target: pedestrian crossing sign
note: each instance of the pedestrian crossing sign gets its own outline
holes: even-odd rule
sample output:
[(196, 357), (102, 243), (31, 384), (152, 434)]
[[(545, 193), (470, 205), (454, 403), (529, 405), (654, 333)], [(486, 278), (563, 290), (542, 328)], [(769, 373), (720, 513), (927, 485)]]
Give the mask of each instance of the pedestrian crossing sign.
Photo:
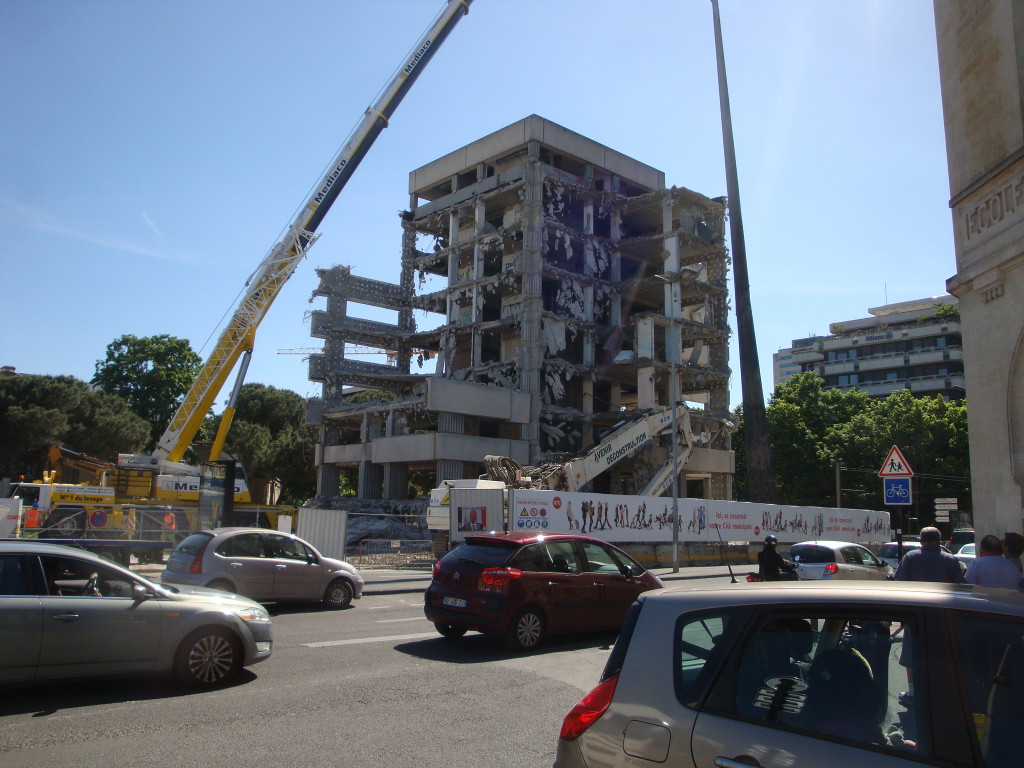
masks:
[(912, 477), (914, 474), (905, 458), (899, 448), (894, 445), (890, 450), (881, 468), (878, 472), (878, 476), (883, 478), (902, 477)]

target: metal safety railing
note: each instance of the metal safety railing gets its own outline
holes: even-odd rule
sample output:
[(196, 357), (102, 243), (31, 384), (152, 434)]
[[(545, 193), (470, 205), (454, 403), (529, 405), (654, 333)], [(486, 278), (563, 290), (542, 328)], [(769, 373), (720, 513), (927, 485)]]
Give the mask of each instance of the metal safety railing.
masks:
[(360, 568), (397, 568), (430, 567), (434, 562), (431, 541), (420, 539), (365, 539), (348, 545), (345, 559), (351, 564)]

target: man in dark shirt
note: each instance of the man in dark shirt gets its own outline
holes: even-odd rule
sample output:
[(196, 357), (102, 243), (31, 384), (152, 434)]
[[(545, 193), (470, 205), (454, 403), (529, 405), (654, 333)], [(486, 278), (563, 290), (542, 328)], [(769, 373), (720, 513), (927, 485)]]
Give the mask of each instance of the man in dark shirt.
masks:
[(921, 548), (907, 552), (899, 564), (893, 578), (899, 580), (926, 582), (938, 582), (959, 584), (964, 582), (963, 572), (957, 559), (940, 548), (941, 534), (936, 527), (924, 527), (920, 533)]

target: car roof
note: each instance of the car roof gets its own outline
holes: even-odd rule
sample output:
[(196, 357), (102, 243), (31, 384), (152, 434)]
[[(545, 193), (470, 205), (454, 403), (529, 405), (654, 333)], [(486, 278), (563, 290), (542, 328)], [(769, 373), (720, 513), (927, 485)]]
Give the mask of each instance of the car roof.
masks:
[(638, 599), (644, 601), (653, 599), (659, 602), (679, 603), (688, 610), (749, 604), (796, 605), (805, 603), (817, 606), (869, 601), (884, 604), (899, 604), (996, 613), (1015, 616), (1024, 619), (1024, 592), (1017, 590), (939, 583), (898, 581), (812, 581), (761, 583), (711, 586), (691, 585), (667, 587), (643, 593)]
[(215, 535), (220, 535), (228, 533), (254, 532), (257, 533), (282, 533), (280, 534), (291, 536), (292, 534), (271, 529), (256, 527), (219, 527), (221, 528), (206, 529), (197, 532)]
[(40, 554), (61, 556), (74, 555), (79, 556), (105, 564), (110, 565), (111, 561), (83, 548), (67, 545), (38, 542), (30, 540), (24, 540), (16, 541), (10, 540), (8, 541), (0, 541), (0, 553), (13, 554)]
[(795, 543), (790, 546), (819, 546), (833, 548), (840, 548), (853, 545), (862, 546), (855, 542), (845, 541), (813, 540), (809, 541), (804, 541)]
[(474, 533), (465, 535), (466, 540), (503, 542), (524, 545), (541, 541), (575, 540), (584, 541), (600, 541), (605, 544), (609, 544), (593, 537), (576, 534), (560, 533), (533, 533), (519, 532), (505, 533), (490, 532), (486, 533)]

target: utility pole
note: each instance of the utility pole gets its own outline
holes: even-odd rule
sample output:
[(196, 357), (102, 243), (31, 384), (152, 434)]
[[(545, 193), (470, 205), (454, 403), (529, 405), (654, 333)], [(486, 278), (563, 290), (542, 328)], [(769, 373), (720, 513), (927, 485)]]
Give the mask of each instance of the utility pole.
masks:
[(750, 295), (730, 107), (723, 49), (720, 16), (717, 0), (711, 0), (713, 11), (724, 149), (725, 157), (736, 306), (737, 326), (745, 433), (748, 487), (751, 502), (776, 503), (774, 472), (769, 440)]
[(672, 573), (679, 573), (679, 511), (678, 507), (679, 489), (679, 440), (677, 424), (678, 393), (677, 386), (678, 364), (673, 361), (671, 371), (670, 395), (671, 401), (671, 423), (672, 435), (671, 446), (672, 478)]

